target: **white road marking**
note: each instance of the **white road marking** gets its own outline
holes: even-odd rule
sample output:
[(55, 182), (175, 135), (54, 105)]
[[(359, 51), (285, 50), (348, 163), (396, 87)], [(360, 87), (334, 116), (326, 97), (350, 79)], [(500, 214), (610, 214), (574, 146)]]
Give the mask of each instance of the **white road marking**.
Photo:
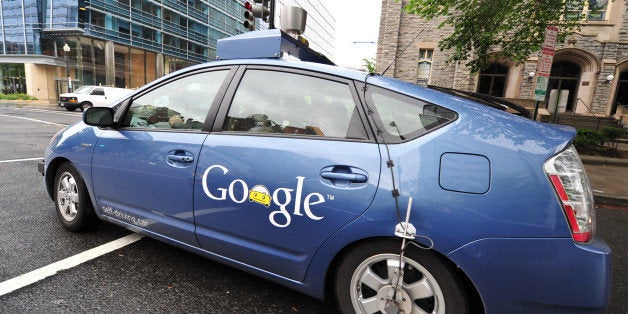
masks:
[(54, 263), (5, 281), (0, 283), (0, 297), (21, 288), (25, 287), (46, 278), (55, 275), (58, 271), (69, 269), (96, 258), (116, 250), (140, 240), (143, 236), (139, 234), (135, 233), (91, 249)]
[(43, 160), (43, 157), (38, 157), (34, 158), (28, 158), (22, 159), (4, 160), (0, 160), (0, 163), (6, 163), (17, 162), (28, 161), (39, 160)]
[(59, 115), (72, 116), (81, 116), (82, 112), (61, 111), (55, 110), (44, 109), (34, 108), (11, 108), (11, 110), (19, 111), (23, 111), (40, 112)]
[(1, 117), (5, 117), (21, 119), (31, 121), (37, 122), (54, 125), (63, 126), (67, 126), (67, 124), (63, 124), (50, 122), (41, 120), (17, 116), (0, 114)]

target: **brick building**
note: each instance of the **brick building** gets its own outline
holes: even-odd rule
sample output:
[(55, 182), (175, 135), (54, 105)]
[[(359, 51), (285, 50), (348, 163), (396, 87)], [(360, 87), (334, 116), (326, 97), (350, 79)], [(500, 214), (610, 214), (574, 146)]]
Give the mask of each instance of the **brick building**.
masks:
[[(539, 54), (533, 54), (523, 63), (517, 63), (510, 60), (493, 60), (488, 68), (472, 74), (463, 62), (445, 63), (451, 53), (438, 50), (438, 41), (449, 33), (452, 29), (437, 27), (442, 20), (426, 21), (407, 13), (402, 9), (409, 1), (383, 0), (376, 62), (378, 73), (389, 67), (386, 75), (422, 85), (435, 85), (509, 98), (528, 107), (533, 107), (534, 90)], [(557, 43), (548, 88), (548, 98), (552, 89), (569, 91), (563, 93), (564, 111), (586, 115), (609, 116), (618, 113), (628, 114), (628, 48), (628, 16), (626, 1), (597, 1), (598, 11), (589, 12), (587, 6), (574, 12), (574, 16), (586, 15), (579, 33), (568, 37), (565, 42)]]

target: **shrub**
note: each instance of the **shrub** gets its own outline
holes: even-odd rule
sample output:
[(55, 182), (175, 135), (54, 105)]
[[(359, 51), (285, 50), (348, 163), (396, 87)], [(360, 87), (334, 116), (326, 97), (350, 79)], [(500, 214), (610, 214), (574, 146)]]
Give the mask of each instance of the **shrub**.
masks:
[(577, 129), (577, 134), (574, 141), (574, 144), (577, 150), (595, 150), (599, 145), (604, 144), (605, 138), (600, 131), (593, 130), (585, 128)]
[(618, 143), (617, 139), (621, 137), (627, 131), (623, 128), (611, 127), (604, 127), (600, 132), (604, 139), (604, 141), (609, 147), (613, 149), (617, 149), (618, 145)]

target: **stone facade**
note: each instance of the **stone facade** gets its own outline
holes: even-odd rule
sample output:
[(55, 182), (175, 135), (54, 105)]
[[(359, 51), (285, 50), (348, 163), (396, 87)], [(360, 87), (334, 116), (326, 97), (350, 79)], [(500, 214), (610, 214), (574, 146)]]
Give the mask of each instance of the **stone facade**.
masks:
[[(571, 78), (574, 82), (570, 88), (571, 99), (570, 111), (581, 114), (609, 115), (614, 109), (613, 105), (628, 92), (626, 82), (621, 83), (620, 77), (626, 77), (628, 70), (628, 15), (625, 1), (612, 1), (609, 8), (607, 21), (588, 21), (582, 24), (580, 32), (557, 44), (554, 61), (572, 64), (581, 70), (578, 77)], [(387, 68), (385, 75), (415, 83), (419, 82), (418, 76), (419, 50), (424, 49), (433, 49), (434, 53), (431, 62), (431, 73), (428, 84), (476, 92), (479, 87), (479, 74), (471, 73), (463, 62), (444, 62), (452, 54), (447, 51), (440, 51), (437, 46), (440, 40), (451, 32), (451, 29), (437, 27), (442, 20), (426, 21), (407, 13), (402, 9), (409, 1), (382, 0), (379, 40), (376, 61), (377, 69), (380, 73)], [(539, 54), (532, 54), (524, 63), (517, 63), (507, 60), (492, 60), (508, 69), (505, 79), (503, 96), (525, 105), (533, 104), (534, 92)], [(609, 81), (609, 74), (614, 78)], [(562, 78), (555, 78), (556, 82)]]

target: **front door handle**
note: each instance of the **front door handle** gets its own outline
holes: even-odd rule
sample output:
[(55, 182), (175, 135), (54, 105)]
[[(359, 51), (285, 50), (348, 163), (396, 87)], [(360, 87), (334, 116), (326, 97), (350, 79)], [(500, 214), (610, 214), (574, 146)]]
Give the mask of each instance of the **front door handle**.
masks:
[(332, 180), (340, 180), (347, 181), (355, 183), (362, 183), (367, 182), (367, 176), (363, 174), (349, 173), (343, 173), (327, 171), (325, 171), (320, 173), (320, 176), (325, 179)]

